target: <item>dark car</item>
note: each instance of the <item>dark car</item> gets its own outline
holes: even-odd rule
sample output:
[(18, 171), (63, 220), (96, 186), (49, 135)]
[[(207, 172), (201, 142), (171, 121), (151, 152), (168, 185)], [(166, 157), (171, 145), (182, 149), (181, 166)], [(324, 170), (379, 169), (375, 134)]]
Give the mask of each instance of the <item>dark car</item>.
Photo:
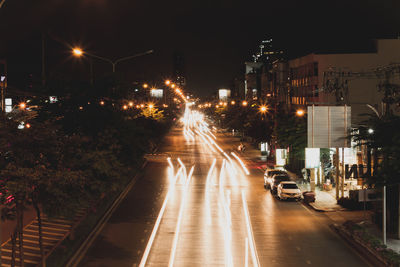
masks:
[(280, 183), (284, 181), (291, 181), (290, 177), (286, 174), (277, 174), (273, 176), (272, 181), (271, 192), (274, 194), (278, 193), (277, 192), (277, 188)]
[(264, 174), (264, 188), (267, 189), (271, 187), (272, 185), (272, 179), (274, 175), (279, 174), (287, 174), (286, 171), (277, 169), (267, 169)]

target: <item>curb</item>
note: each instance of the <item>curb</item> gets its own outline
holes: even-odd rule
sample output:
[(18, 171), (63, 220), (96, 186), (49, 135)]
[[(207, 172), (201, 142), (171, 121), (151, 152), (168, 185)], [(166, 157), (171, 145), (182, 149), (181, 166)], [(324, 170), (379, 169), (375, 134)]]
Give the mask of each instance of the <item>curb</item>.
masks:
[[(126, 187), (117, 198), (113, 202), (110, 207), (100, 219), (96, 225), (85, 240), (84, 240), (80, 246), (75, 252), (72, 257), (68, 260), (65, 266), (70, 267), (77, 267), (80, 262), (85, 255), (87, 251), (92, 244), (100, 233), (111, 216), (116, 209), (132, 188), (138, 179), (140, 172), (138, 172), (129, 183)], [(147, 165), (148, 161), (145, 161), (141, 167), (142, 169)]]
[(329, 227), (343, 239), (362, 256), (366, 258), (369, 263), (373, 266), (392, 266), (387, 264), (382, 258), (372, 251), (372, 250), (356, 240), (350, 235), (345, 231), (343, 231), (339, 225), (334, 223), (335, 224), (330, 224)]

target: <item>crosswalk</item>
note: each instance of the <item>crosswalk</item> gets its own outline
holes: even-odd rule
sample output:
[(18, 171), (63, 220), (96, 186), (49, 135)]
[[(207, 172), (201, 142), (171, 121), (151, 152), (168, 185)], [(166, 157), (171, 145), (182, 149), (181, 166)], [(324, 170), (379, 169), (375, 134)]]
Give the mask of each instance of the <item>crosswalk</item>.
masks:
[[(71, 231), (77, 222), (81, 221), (82, 217), (86, 214), (86, 208), (81, 208), (72, 219), (63, 217), (55, 218), (49, 218), (46, 216), (42, 216), (42, 242), (45, 255), (47, 255), (63, 240), (71, 233)], [(26, 267), (37, 266), (41, 261), (41, 257), (39, 243), (39, 227), (37, 218), (36, 218), (25, 226), (23, 230), (24, 244), (23, 242), (24, 252), (24, 262)], [(11, 238), (1, 245), (1, 252), (2, 266), (11, 266), (12, 254), (12, 247)], [(19, 244), (17, 239), (16, 246), (15, 259), (16, 266), (19, 266)]]

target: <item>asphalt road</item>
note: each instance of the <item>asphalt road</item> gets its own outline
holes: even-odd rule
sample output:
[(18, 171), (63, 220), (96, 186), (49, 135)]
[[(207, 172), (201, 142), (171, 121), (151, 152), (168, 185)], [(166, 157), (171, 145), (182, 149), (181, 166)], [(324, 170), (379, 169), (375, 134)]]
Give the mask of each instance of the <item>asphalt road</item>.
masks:
[[(328, 228), (329, 220), (324, 214), (311, 211), (298, 202), (283, 202), (276, 199), (263, 188), (263, 180), (261, 170), (251, 167), (249, 176), (237, 159), (229, 153), (229, 139), (220, 134), (215, 134), (221, 151), (206, 138), (195, 133), (195, 128), (190, 134), (180, 126), (173, 129), (165, 139), (164, 144), (160, 149), (162, 155), (153, 157), (147, 165), (137, 183), (114, 213), (86, 254), (79, 266), (140, 266), (184, 266), (355, 266), (368, 266), (365, 262), (333, 232)], [(171, 157), (170, 165), (167, 160), (167, 156)]]

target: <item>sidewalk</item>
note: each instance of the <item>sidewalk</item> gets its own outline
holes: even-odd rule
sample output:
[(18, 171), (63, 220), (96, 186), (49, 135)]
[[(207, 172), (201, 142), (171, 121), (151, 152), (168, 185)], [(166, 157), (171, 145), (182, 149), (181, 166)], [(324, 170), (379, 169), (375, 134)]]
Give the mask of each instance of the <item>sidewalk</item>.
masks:
[[(365, 225), (370, 233), (379, 239), (382, 239), (382, 231), (376, 225), (372, 223), (372, 212), (368, 210), (366, 211), (360, 210), (354, 211), (348, 210), (338, 205), (335, 196), (335, 191), (334, 187), (331, 191), (323, 191), (316, 185), (315, 191), (316, 195), (316, 199), (314, 203), (309, 203), (309, 206), (316, 211), (320, 212), (324, 212), (327, 217), (331, 220), (333, 224), (341, 225), (350, 220), (356, 223), (361, 223)], [(249, 161), (252, 165), (247, 167), (253, 168), (257, 168), (263, 171), (268, 167), (273, 168), (273, 162), (267, 162), (267, 158), (265, 156), (261, 156), (260, 150), (250, 143), (245, 141), (240, 141), (240, 137), (232, 136), (232, 133), (224, 132), (223, 134), (231, 143), (231, 149)], [(387, 247), (399, 253), (400, 253), (400, 240), (392, 238), (388, 235), (387, 240)], [(289, 174), (298, 185), (302, 191), (309, 191), (310, 187), (309, 183), (302, 183), (303, 179), (301, 179), (295, 174), (288, 171)], [(238, 152), (238, 147), (240, 143), (244, 144), (246, 147), (245, 153)]]

